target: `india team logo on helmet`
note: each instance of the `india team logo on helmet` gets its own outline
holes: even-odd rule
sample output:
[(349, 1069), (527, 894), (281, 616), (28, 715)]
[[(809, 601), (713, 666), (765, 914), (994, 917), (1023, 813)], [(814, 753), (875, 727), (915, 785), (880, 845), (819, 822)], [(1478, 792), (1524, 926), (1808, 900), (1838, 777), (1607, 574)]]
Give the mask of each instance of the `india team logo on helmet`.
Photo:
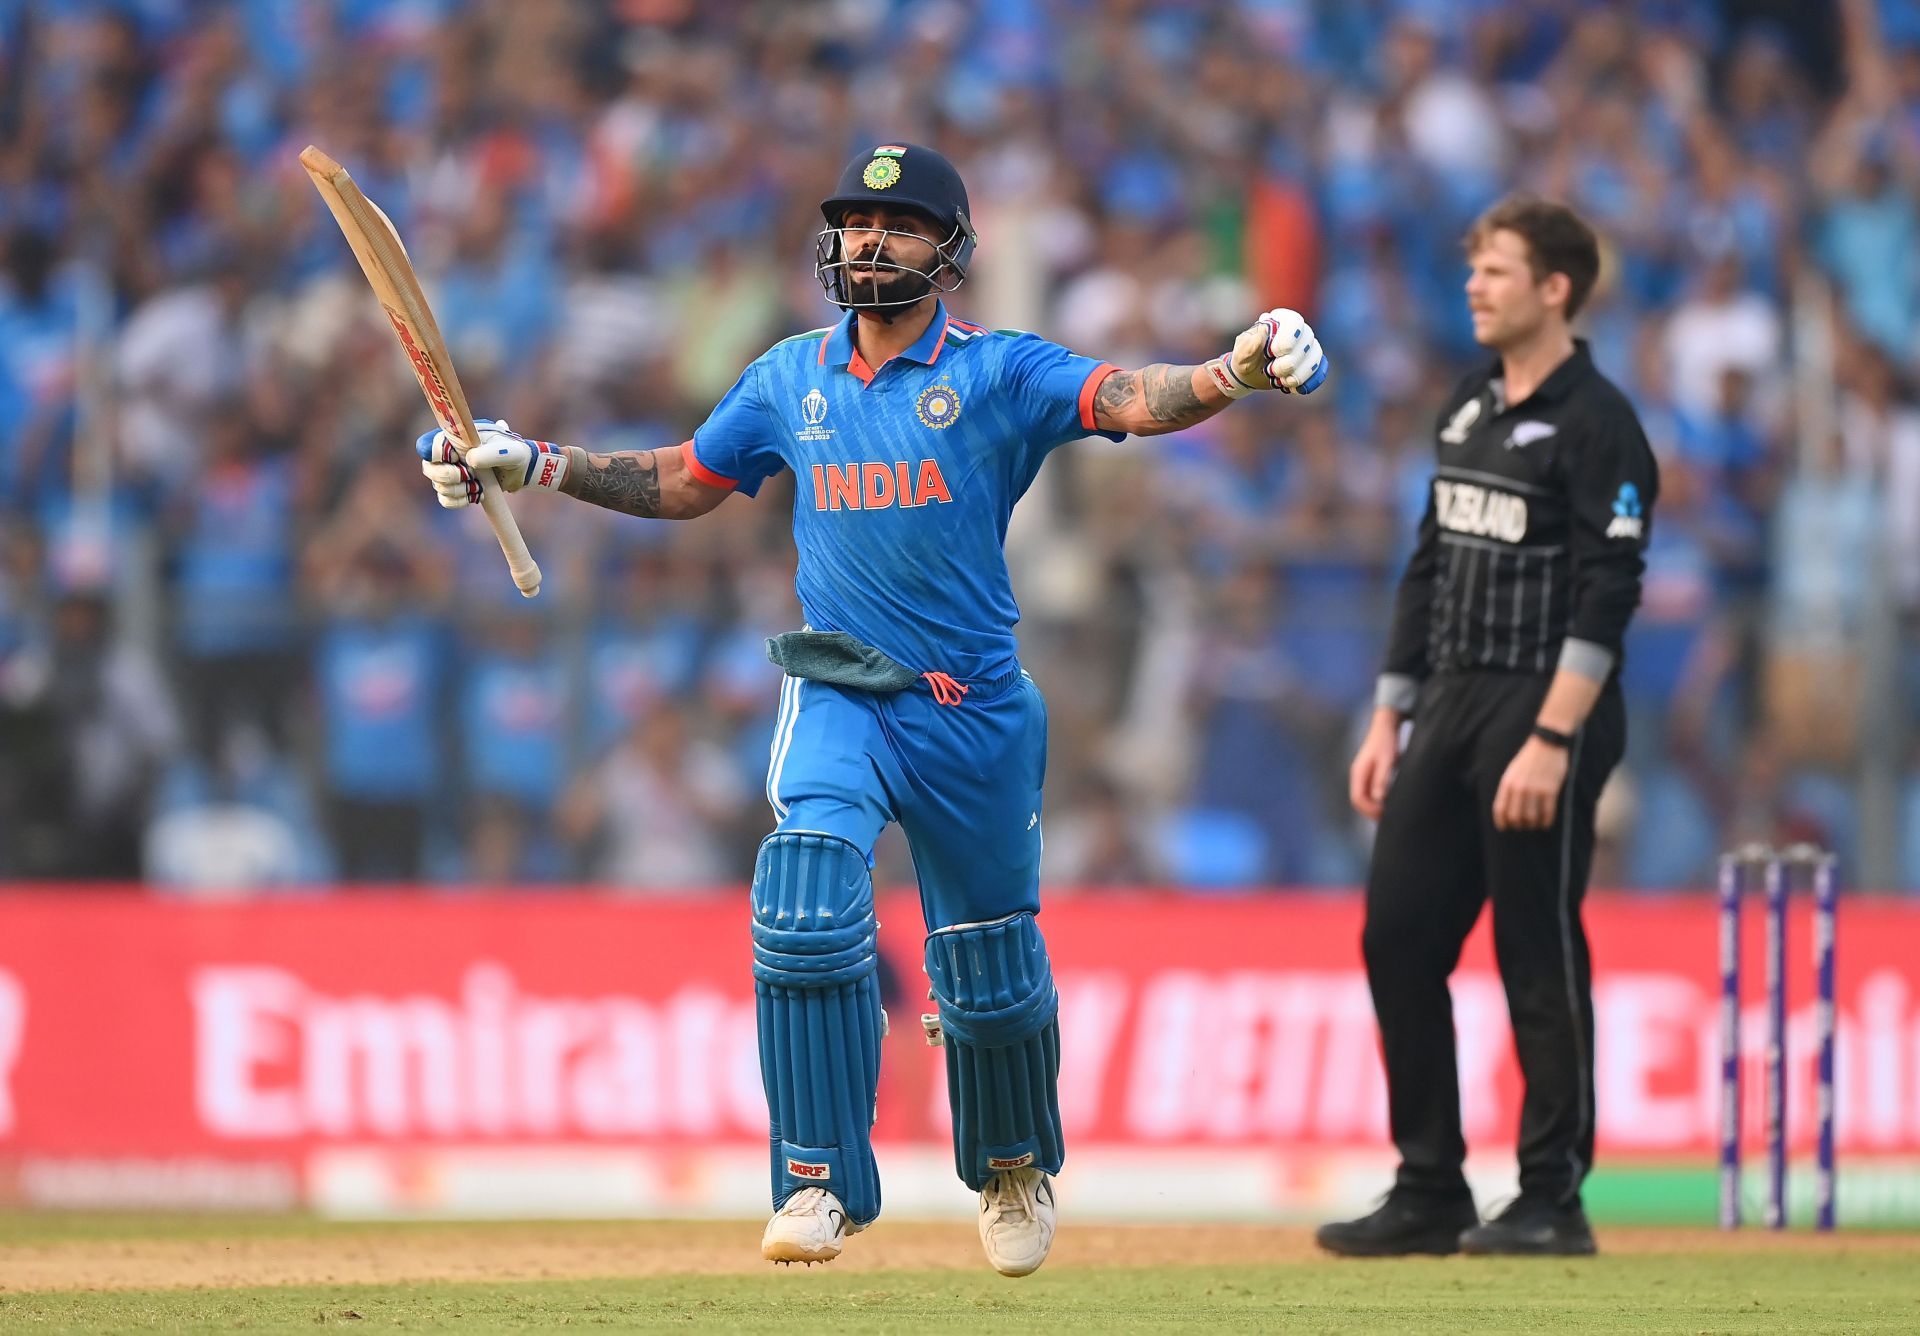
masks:
[(865, 166), (861, 178), (864, 185), (873, 190), (885, 190), (893, 186), (901, 179), (902, 171), (900, 160), (906, 153), (905, 147), (898, 145), (880, 145), (873, 150), (873, 159)]
[(941, 383), (929, 386), (921, 392), (916, 401), (916, 414), (924, 425), (937, 430), (944, 429), (957, 420), (961, 409), (961, 401), (950, 384)]
[[(965, 279), (977, 238), (970, 221), (965, 186), (953, 164), (931, 147), (887, 142), (854, 156), (844, 167), (833, 193), (821, 205), (826, 226), (816, 237), (815, 273), (830, 301), (844, 309), (875, 310), (913, 305), (931, 293), (953, 292)], [(863, 276), (856, 284), (848, 273), (856, 264), (843, 221), (851, 210), (870, 211), (875, 205), (890, 216), (910, 211), (923, 216), (935, 229), (930, 239), (924, 232), (874, 226), (871, 216), (860, 226)], [(935, 254), (930, 263), (902, 264), (896, 257), (903, 246), (910, 250), (932, 238)], [(909, 280), (883, 296), (874, 271)], [(879, 247), (869, 244), (876, 233)]]

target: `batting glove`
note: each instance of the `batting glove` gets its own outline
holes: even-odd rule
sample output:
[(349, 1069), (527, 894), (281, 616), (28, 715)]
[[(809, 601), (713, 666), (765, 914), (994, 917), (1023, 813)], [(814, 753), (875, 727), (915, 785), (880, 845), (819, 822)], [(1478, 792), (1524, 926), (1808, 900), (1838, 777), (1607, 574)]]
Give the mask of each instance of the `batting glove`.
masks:
[(1297, 312), (1283, 307), (1264, 313), (1237, 337), (1230, 353), (1204, 364), (1218, 388), (1235, 400), (1257, 390), (1277, 389), (1284, 393), (1308, 394), (1324, 383), (1330, 365), (1309, 323)]
[(422, 460), (422, 471), (432, 484), (441, 507), (452, 509), (478, 502), (485, 484), (481, 475), (490, 473), (502, 489), (511, 493), (528, 486), (557, 491), (567, 476), (569, 461), (566, 449), (551, 443), (527, 439), (511, 431), (505, 421), (475, 419), (477, 443), (464, 457), (442, 430), (428, 431), (416, 440), (416, 452)]

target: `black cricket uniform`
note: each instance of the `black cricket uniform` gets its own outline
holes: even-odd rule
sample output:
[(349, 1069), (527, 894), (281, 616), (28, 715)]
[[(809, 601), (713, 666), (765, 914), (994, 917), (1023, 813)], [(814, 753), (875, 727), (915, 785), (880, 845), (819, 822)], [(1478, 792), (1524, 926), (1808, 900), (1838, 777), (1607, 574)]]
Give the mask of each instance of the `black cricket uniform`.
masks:
[[(1368, 881), (1363, 948), (1382, 1039), (1401, 1190), (1450, 1197), (1466, 1192), (1454, 1028), (1447, 980), (1484, 901), (1492, 901), (1495, 944), (1526, 1087), (1518, 1145), (1522, 1193), (1572, 1204), (1591, 1165), (1594, 1139), (1593, 1026), (1589, 953), (1579, 914), (1591, 861), (1597, 796), (1625, 748), (1625, 718), (1617, 671), (1623, 636), (1637, 602), (1659, 475), (1646, 438), (1627, 398), (1595, 368), (1584, 340), (1524, 403), (1507, 405), (1498, 362), (1464, 380), (1438, 419), (1437, 469), (1417, 546), (1399, 589), (1378, 703), (1413, 712), (1411, 736), (1385, 800)], [(1554, 672), (1563, 667), (1607, 684), (1570, 749), (1568, 776), (1550, 829), (1495, 830), (1491, 811), (1500, 779), (1532, 729)]]

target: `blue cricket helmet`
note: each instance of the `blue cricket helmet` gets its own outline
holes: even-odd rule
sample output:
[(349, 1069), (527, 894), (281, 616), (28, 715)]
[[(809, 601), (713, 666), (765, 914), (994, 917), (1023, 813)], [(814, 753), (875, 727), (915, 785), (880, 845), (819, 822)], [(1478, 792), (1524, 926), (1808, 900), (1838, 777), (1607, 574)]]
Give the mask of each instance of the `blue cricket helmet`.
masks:
[(820, 238), (817, 274), (836, 304), (847, 305), (843, 274), (838, 271), (845, 262), (839, 244), (840, 219), (849, 208), (868, 205), (914, 209), (930, 217), (945, 235), (937, 245), (944, 267), (952, 271), (953, 283), (935, 288), (939, 291), (951, 291), (964, 280), (977, 239), (970, 218), (968, 196), (959, 172), (945, 156), (925, 146), (897, 142), (882, 143), (848, 161), (832, 193), (820, 206), (827, 225)]

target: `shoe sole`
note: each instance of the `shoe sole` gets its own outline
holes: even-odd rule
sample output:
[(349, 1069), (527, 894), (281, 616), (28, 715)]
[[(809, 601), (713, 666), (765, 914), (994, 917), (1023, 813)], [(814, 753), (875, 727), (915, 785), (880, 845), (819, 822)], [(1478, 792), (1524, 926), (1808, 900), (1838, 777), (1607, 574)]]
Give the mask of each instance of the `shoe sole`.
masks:
[(1037, 1272), (1046, 1260), (1044, 1256), (1031, 1265), (1020, 1269), (1009, 1269), (989, 1257), (989, 1261), (998, 1274), (1010, 1278), (1021, 1278)]
[(1316, 1242), (1320, 1248), (1334, 1255), (1361, 1258), (1378, 1258), (1404, 1256), (1450, 1256), (1462, 1251), (1459, 1236), (1456, 1232), (1449, 1236), (1431, 1235), (1409, 1240), (1377, 1244), (1362, 1243), (1350, 1244), (1332, 1242), (1317, 1237)]
[(1488, 1245), (1483, 1243), (1462, 1241), (1458, 1249), (1462, 1254), (1474, 1256), (1521, 1256), (1566, 1257), (1593, 1256), (1597, 1254), (1597, 1246), (1592, 1239), (1582, 1240), (1558, 1241), (1544, 1244)]
[(809, 1264), (829, 1262), (839, 1257), (841, 1249), (836, 1247), (830, 1250), (810, 1249), (801, 1244), (785, 1241), (763, 1243), (763, 1259), (770, 1262), (784, 1264), (799, 1262)]

